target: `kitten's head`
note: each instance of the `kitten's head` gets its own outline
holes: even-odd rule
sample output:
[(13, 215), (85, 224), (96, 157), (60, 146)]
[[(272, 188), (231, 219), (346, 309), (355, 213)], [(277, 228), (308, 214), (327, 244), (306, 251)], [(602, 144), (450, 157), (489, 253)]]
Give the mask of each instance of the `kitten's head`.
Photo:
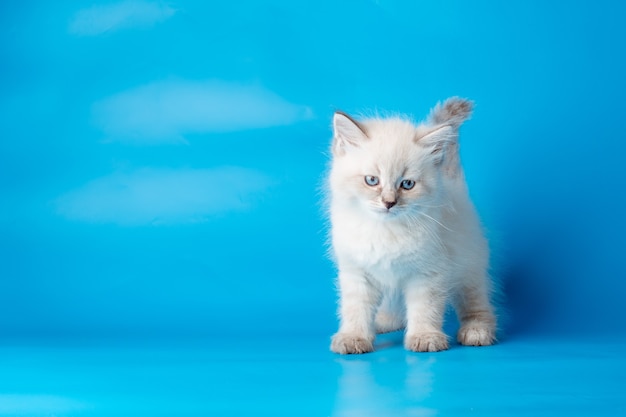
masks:
[(334, 136), (332, 146), (333, 158), (330, 183), (333, 200), (370, 214), (386, 219), (398, 218), (441, 205), (439, 184), (444, 176), (458, 175), (458, 127), (471, 113), (472, 103), (455, 97), (434, 108), (427, 122), (416, 125), (402, 118), (370, 119), (358, 122), (343, 112), (335, 113), (333, 121)]

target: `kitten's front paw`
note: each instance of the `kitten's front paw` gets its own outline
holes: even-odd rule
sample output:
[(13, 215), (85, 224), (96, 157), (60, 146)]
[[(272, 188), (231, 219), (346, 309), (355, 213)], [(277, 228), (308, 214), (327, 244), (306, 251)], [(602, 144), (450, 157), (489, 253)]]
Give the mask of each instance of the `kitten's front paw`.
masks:
[(421, 333), (406, 335), (405, 340), (405, 349), (416, 352), (435, 352), (449, 349), (448, 348), (448, 341), (446, 335), (440, 332), (430, 332), (426, 333)]
[(495, 331), (492, 325), (478, 323), (469, 323), (462, 326), (458, 332), (457, 337), (458, 340), (461, 344), (469, 346), (488, 346), (494, 344), (495, 340)]
[(340, 354), (358, 354), (372, 352), (373, 350), (373, 343), (368, 339), (352, 334), (346, 334), (338, 333), (333, 336), (330, 349), (334, 352)]

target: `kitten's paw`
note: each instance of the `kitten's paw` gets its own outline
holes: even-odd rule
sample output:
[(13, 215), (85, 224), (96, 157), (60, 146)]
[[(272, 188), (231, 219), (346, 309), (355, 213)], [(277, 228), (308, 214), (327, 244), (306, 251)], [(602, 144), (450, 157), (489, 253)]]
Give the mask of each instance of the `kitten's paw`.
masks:
[(405, 336), (405, 349), (418, 352), (435, 352), (449, 349), (448, 348), (448, 341), (446, 335), (441, 332), (430, 332), (426, 333), (418, 333)]
[(457, 339), (461, 344), (469, 346), (486, 346), (494, 344), (496, 339), (495, 336), (495, 329), (491, 325), (473, 322), (462, 325), (457, 335)]
[(372, 341), (354, 334), (348, 334), (338, 333), (333, 336), (330, 349), (334, 352), (340, 354), (358, 354), (371, 352), (374, 350)]

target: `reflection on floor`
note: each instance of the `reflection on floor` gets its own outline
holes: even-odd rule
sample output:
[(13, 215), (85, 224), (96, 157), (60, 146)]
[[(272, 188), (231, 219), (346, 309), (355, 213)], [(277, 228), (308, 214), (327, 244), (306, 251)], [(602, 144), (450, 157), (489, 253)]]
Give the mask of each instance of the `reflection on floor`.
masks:
[(3, 345), (0, 350), (0, 416), (304, 416), (348, 416), (523, 415), (613, 416), (626, 414), (626, 339), (607, 341), (567, 339), (547, 340), (536, 338), (507, 340), (493, 347), (471, 348), (454, 345), (450, 351), (433, 354), (408, 353), (401, 347), (401, 334), (382, 336), (375, 353), (357, 356), (339, 356), (328, 352), (326, 339), (258, 340), (224, 340), (183, 345), (83, 345), (45, 346)]

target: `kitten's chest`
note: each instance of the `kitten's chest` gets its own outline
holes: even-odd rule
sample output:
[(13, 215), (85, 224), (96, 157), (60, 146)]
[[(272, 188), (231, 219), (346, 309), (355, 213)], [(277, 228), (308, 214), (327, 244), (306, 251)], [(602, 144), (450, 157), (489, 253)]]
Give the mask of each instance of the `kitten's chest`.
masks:
[(414, 274), (417, 266), (428, 250), (427, 238), (420, 229), (404, 227), (397, 225), (374, 224), (360, 223), (356, 221), (348, 221), (333, 228), (333, 242), (338, 258), (366, 271), (374, 277), (381, 280), (398, 280)]

